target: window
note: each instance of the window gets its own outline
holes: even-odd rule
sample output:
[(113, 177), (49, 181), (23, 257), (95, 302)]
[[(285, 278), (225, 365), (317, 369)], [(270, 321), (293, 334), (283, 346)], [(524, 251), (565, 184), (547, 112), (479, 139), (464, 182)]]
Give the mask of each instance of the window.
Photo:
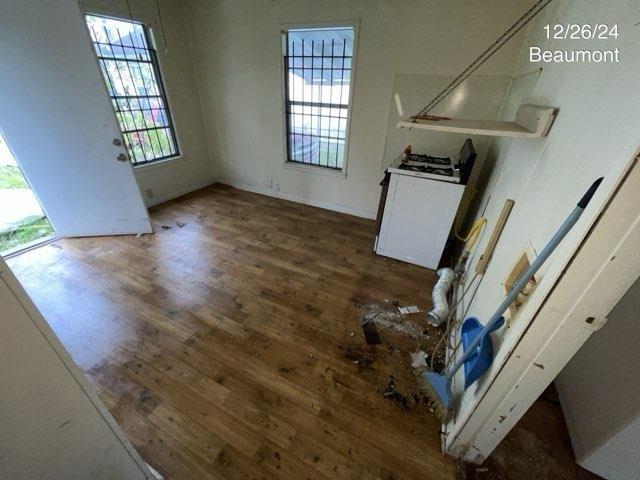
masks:
[(355, 32), (354, 27), (338, 27), (334, 28), (293, 28), (283, 32), (284, 62), (287, 161), (299, 164), (313, 165), (330, 169), (342, 170), (344, 166), (348, 127), (350, 92), (352, 72), (353, 49)]
[(86, 19), (95, 51), (132, 163), (139, 165), (173, 157), (179, 155), (174, 128), (160, 73), (156, 52), (151, 41), (148, 27), (140, 23), (88, 14)]

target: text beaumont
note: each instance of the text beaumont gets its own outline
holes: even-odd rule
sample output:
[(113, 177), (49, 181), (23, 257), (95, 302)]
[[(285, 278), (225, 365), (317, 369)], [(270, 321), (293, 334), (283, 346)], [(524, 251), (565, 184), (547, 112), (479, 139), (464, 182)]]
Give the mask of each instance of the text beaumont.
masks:
[(548, 63), (620, 63), (620, 50), (617, 48), (610, 50), (544, 50), (539, 47), (533, 46), (529, 48), (529, 61), (535, 63), (541, 62)]

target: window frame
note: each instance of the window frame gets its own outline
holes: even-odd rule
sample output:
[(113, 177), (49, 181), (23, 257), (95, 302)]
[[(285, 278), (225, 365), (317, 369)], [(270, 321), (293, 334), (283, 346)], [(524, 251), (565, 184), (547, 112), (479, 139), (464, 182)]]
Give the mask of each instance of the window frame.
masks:
[[(289, 169), (338, 177), (346, 178), (349, 153), (352, 113), (356, 79), (359, 31), (359, 19), (350, 20), (319, 22), (279, 23), (280, 47), (281, 99), (282, 129), (282, 167)], [(344, 28), (351, 27), (354, 34), (352, 52), (348, 103), (347, 110), (343, 161), (341, 169), (323, 166), (290, 161), (288, 157), (288, 115), (287, 110), (288, 90), (287, 67), (285, 58), (287, 49), (287, 34), (290, 30), (303, 29)]]
[[(167, 87), (164, 80), (164, 74), (160, 59), (161, 53), (157, 48), (157, 44), (154, 34), (154, 20), (140, 17), (133, 18), (123, 13), (99, 8), (80, 8), (88, 38), (89, 45), (95, 59), (97, 68), (113, 113), (115, 121), (120, 132), (121, 140), (126, 149), (129, 162), (133, 169), (145, 169), (176, 161), (183, 158), (181, 143), (179, 139), (178, 129), (173, 114), (173, 107)], [(155, 62), (151, 61), (154, 72), (157, 77), (158, 87), (165, 102), (168, 124), (167, 128), (171, 130), (177, 153), (139, 162), (133, 162), (134, 158), (126, 145), (122, 126), (120, 125), (107, 82), (103, 74), (87, 21), (85, 16), (93, 16), (138, 24), (142, 26), (151, 55), (155, 58)]]

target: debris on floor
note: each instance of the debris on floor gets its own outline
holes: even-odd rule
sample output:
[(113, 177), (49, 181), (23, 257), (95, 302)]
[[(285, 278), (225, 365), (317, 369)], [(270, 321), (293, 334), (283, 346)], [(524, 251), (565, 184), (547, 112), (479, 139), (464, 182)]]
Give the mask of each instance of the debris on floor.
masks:
[(363, 318), (362, 323), (369, 322), (375, 322), (377, 326), (385, 329), (398, 331), (416, 339), (424, 338), (425, 334), (425, 329), (414, 321), (406, 319), (397, 309), (397, 302), (394, 302), (392, 307), (375, 303), (369, 303), (364, 306), (365, 313)]
[(398, 307), (399, 310), (401, 314), (405, 315), (419, 313), (421, 312), (420, 308), (414, 305), (410, 306), (402, 307)]
[(446, 362), (443, 360), (443, 356), (439, 356), (441, 357), (437, 357), (434, 359), (433, 370), (437, 373), (442, 373), (445, 369)]
[(196, 220), (196, 222), (202, 224), (205, 218), (206, 218), (206, 214), (205, 214), (202, 212), (201, 212), (197, 215)]
[[(411, 318), (400, 312), (400, 301), (390, 299), (380, 303), (372, 302), (365, 294), (355, 293), (350, 301), (361, 313), (359, 324), (362, 330), (361, 334), (354, 330), (354, 324), (348, 324), (344, 326), (343, 340), (338, 346), (346, 360), (353, 365), (353, 370), (366, 381), (374, 385), (382, 403), (374, 408), (400, 408), (411, 412), (410, 415), (426, 415), (430, 418), (428, 401), (420, 390), (417, 376), (430, 366), (431, 354), (445, 330), (428, 325), (426, 316), (417, 315)], [(443, 368), (442, 359), (444, 352), (435, 354), (434, 363), (435, 368)], [(408, 312), (425, 312), (423, 306), (411, 305)], [(405, 306), (411, 303), (404, 301)], [(410, 422), (410, 416), (405, 420)]]
[(388, 382), (386, 387), (382, 394), (384, 398), (392, 400), (399, 403), (405, 408), (409, 409), (409, 402), (406, 396), (402, 394), (396, 390), (394, 377), (395, 376), (391, 375)]
[(425, 368), (428, 366), (427, 362), (428, 356), (423, 350), (418, 350), (410, 354), (412, 360), (411, 367), (415, 369), (420, 368)]
[[(363, 333), (353, 332), (353, 325), (345, 325), (343, 344), (337, 345), (347, 360), (354, 364), (354, 370), (367, 381), (377, 386), (377, 391), (383, 401), (391, 408), (399, 408), (412, 411), (412, 415), (428, 414), (428, 402), (421, 392), (415, 375), (428, 367), (430, 358), (429, 354), (442, 334), (441, 330), (428, 325), (425, 318), (419, 316), (409, 319), (399, 311), (400, 302), (389, 300), (382, 303), (367, 302), (365, 297), (360, 302), (361, 295), (354, 295), (352, 304), (360, 309), (363, 313), (359, 323)], [(424, 311), (420, 306), (413, 306), (410, 311)]]
[(186, 224), (186, 223), (180, 221), (176, 221), (175, 223), (179, 228), (183, 228)]
[(359, 349), (352, 347), (348, 347), (344, 350), (344, 354), (346, 358), (353, 361), (357, 366), (359, 372), (361, 373), (365, 371), (373, 370), (371, 357), (363, 352)]
[(167, 225), (161, 225), (161, 229), (163, 230), (167, 230), (172, 228), (171, 226)]
[(381, 343), (381, 340), (375, 323), (370, 319), (364, 319), (361, 324), (365, 339), (365, 340), (368, 345), (377, 345)]

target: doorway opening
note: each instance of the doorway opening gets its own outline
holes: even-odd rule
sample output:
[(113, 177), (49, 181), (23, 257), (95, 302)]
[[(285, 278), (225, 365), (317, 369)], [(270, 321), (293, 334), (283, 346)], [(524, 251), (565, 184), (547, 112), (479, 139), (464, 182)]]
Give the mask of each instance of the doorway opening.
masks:
[(0, 255), (5, 256), (51, 239), (55, 233), (36, 197), (2, 136), (0, 134)]

